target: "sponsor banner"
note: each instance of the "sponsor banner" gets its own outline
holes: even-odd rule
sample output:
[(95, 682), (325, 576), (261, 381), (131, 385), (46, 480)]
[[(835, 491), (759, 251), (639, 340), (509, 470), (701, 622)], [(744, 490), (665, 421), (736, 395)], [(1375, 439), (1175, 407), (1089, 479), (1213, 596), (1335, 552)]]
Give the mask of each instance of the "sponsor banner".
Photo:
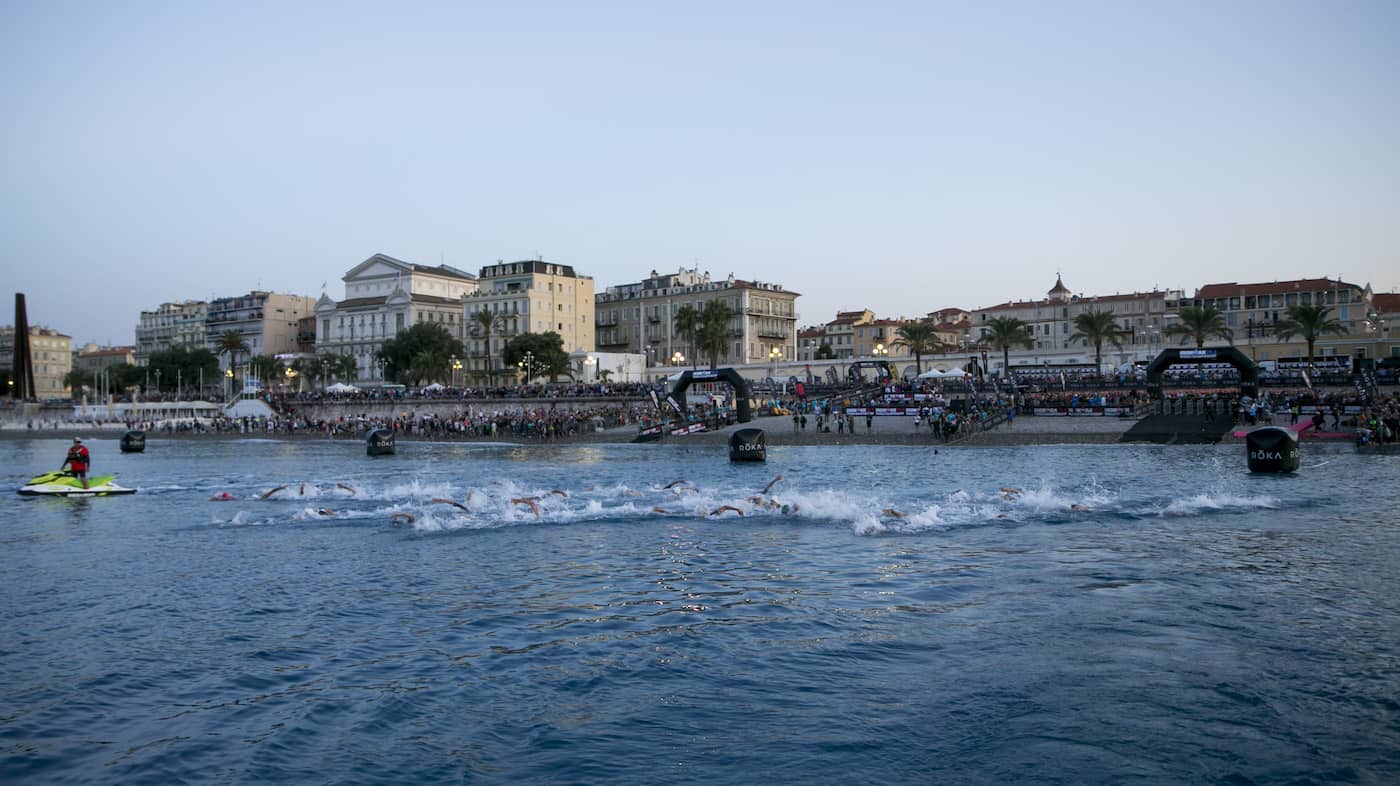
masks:
[(1180, 358), (1216, 358), (1216, 350), (1212, 349), (1190, 349), (1188, 350), (1181, 350), (1179, 354)]
[(852, 407), (845, 410), (846, 414), (854, 416), (874, 415), (879, 416), (914, 416), (918, 415), (918, 408), (912, 407)]
[(1121, 407), (1037, 407), (1033, 409), (1033, 414), (1037, 416), (1074, 416), (1078, 417), (1089, 416), (1117, 416), (1131, 411), (1127, 408)]
[(670, 433), (675, 436), (679, 436), (701, 432), (706, 430), (704, 423), (695, 423), (684, 427), (673, 429)]
[(662, 432), (662, 426), (654, 426), (643, 429), (639, 432), (639, 435), (644, 436), (659, 434)]

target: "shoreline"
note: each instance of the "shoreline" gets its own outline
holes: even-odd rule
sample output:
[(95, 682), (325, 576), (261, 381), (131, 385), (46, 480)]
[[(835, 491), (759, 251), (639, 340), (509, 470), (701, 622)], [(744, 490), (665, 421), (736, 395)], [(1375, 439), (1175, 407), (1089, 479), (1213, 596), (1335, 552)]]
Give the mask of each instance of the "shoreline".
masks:
[[(1040, 418), (1026, 416), (992, 430), (970, 434), (945, 442), (924, 430), (914, 431), (911, 418), (877, 418), (869, 430), (859, 421), (855, 433), (817, 432), (812, 428), (794, 430), (786, 417), (759, 417), (749, 423), (728, 426), (722, 429), (679, 437), (670, 436), (646, 445), (726, 446), (731, 432), (741, 428), (762, 428), (767, 446), (918, 446), (938, 449), (996, 447), (1016, 447), (1082, 444), (1118, 444), (1124, 433), (1138, 422), (1134, 419), (1104, 418)], [(485, 444), (536, 447), (632, 443), (638, 432), (638, 426), (625, 426), (601, 432), (584, 433), (546, 441), (501, 435), (492, 438), (397, 435), (401, 444), (427, 443), (468, 445)], [(260, 439), (291, 442), (316, 440), (363, 445), (364, 437), (344, 435), (329, 439), (324, 432), (251, 431), (247, 432), (148, 432), (148, 441), (175, 440), (219, 440)], [(46, 429), (0, 428), (0, 440), (43, 439), (67, 440), (77, 436), (99, 442), (119, 440), (126, 427), (95, 428), (89, 424), (73, 423)], [(1242, 439), (1226, 436), (1221, 442), (1243, 443)]]

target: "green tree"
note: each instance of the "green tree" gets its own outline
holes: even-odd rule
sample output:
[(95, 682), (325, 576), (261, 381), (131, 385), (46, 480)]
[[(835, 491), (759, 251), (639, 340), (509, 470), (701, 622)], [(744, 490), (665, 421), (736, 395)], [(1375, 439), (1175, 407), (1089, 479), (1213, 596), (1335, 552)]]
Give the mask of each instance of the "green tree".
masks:
[(730, 321), (735, 315), (735, 311), (723, 300), (716, 299), (705, 302), (699, 313), (699, 324), (697, 330), (697, 351), (708, 356), (711, 370), (716, 367), (719, 357), (728, 357), (730, 338)]
[(696, 341), (701, 322), (700, 312), (689, 304), (685, 304), (675, 311), (673, 316), (674, 330), (677, 336), (689, 350), (694, 363), (698, 361), (699, 350), (696, 346)]
[(526, 353), (530, 354), (531, 368), (525, 372), (525, 382), (536, 376), (547, 375), (553, 382), (561, 375), (571, 375), (568, 360), (568, 355), (564, 352), (562, 339), (554, 330), (543, 333), (524, 333), (511, 338), (506, 344), (503, 350), (503, 359), (507, 367), (518, 366), (526, 360)]
[(108, 372), (111, 388), (108, 392), (117, 393), (128, 391), (144, 382), (145, 369), (131, 364), (122, 364), (122, 365), (109, 367)]
[(356, 380), (359, 368), (358, 360), (352, 355), (343, 355), (338, 354), (328, 356), (327, 372), (334, 378), (338, 380), (351, 383)]
[(830, 343), (822, 342), (815, 353), (815, 359), (831, 359), (835, 357), (835, 353)]
[(1014, 347), (1023, 346), (1028, 349), (1034, 347), (1034, 340), (1025, 321), (1010, 317), (998, 317), (987, 322), (983, 340), (992, 348), (1003, 352), (1003, 377), (1009, 377), (1009, 350)]
[(921, 359), (924, 354), (932, 354), (942, 351), (944, 347), (935, 327), (925, 322), (915, 322), (905, 323), (897, 329), (894, 344), (907, 347), (916, 358), (916, 373), (922, 373)]
[[(440, 364), (445, 367), (450, 356), (464, 353), (463, 349), (449, 331), (438, 322), (420, 322), (399, 333), (396, 337), (385, 342), (376, 356), (384, 362), (384, 373), (386, 378), (402, 384), (415, 384), (411, 371), (421, 372), (432, 367), (440, 358)], [(426, 355), (432, 362), (418, 361), (419, 355)]]
[(229, 354), (229, 369), (234, 371), (234, 381), (237, 382), (237, 359), (239, 354), (248, 352), (249, 348), (241, 332), (234, 330), (227, 330), (222, 333), (216, 345), (220, 355)]
[(78, 395), (84, 388), (93, 388), (95, 383), (94, 376), (90, 370), (78, 368), (74, 368), (64, 375), (63, 381), (63, 385), (71, 391), (74, 396)]
[(1328, 334), (1341, 335), (1348, 333), (1347, 327), (1331, 316), (1332, 307), (1312, 305), (1297, 305), (1286, 308), (1286, 319), (1280, 321), (1274, 329), (1276, 335), (1280, 340), (1287, 341), (1296, 335), (1301, 336), (1307, 344), (1307, 362), (1311, 363), (1314, 354), (1316, 339)]
[(200, 347), (192, 349), (182, 346), (178, 346), (152, 353), (148, 359), (146, 368), (153, 374), (158, 370), (160, 374), (161, 386), (178, 386), (182, 387), (197, 384), (202, 370), (206, 379), (213, 382), (218, 380), (220, 374), (218, 358), (206, 348)]
[(1077, 315), (1073, 321), (1076, 330), (1069, 338), (1070, 342), (1078, 341), (1094, 347), (1096, 360), (1095, 364), (1096, 372), (1102, 372), (1102, 345), (1107, 342), (1118, 348), (1122, 348), (1122, 339), (1127, 336), (1128, 332), (1119, 327), (1112, 311), (1091, 310)]
[(600, 382), (605, 383), (609, 381), (610, 376), (613, 372), (609, 369), (601, 369), (596, 373)]
[(484, 364), (486, 368), (486, 374), (488, 385), (494, 381), (495, 371), (494, 357), (492, 351), (492, 342), (493, 328), (498, 320), (493, 312), (484, 309), (471, 315), (471, 331), (474, 338), (485, 338), (486, 346), (484, 358)]
[(250, 358), (248, 364), (250, 369), (262, 383), (265, 388), (281, 382), (286, 367), (282, 361), (272, 356), (264, 355), (257, 355)]
[(1179, 321), (1166, 327), (1163, 335), (1170, 336), (1181, 335), (1183, 344), (1193, 339), (1197, 348), (1202, 348), (1207, 340), (1212, 337), (1220, 337), (1232, 343), (1233, 330), (1226, 325), (1223, 314), (1217, 309), (1211, 306), (1188, 306), (1180, 309), (1178, 315)]

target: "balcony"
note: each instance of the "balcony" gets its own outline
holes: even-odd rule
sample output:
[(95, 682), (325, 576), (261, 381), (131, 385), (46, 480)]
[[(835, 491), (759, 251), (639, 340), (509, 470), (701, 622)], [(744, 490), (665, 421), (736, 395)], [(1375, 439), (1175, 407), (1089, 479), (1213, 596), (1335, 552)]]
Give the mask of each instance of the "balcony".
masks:
[(625, 347), (629, 346), (629, 342), (625, 340), (609, 339), (605, 340), (599, 340), (596, 345), (601, 348), (604, 347)]
[(757, 330), (757, 335), (764, 338), (786, 339), (789, 335), (786, 331), (770, 328), (761, 328)]
[(613, 327), (618, 326), (619, 322), (617, 317), (599, 317), (595, 319), (595, 326), (600, 328), (605, 327)]

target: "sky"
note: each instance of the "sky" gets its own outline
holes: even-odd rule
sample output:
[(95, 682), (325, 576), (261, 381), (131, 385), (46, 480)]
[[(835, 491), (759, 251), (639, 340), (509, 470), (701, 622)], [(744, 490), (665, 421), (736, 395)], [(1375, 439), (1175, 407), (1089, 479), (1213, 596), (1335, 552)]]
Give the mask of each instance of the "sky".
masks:
[(131, 344), (139, 312), (169, 301), (239, 295), (254, 289), (343, 298), (343, 274), (374, 253), (474, 272), (499, 260), (546, 258), (593, 277), (599, 290), (684, 266), (780, 284), (799, 293), (800, 325), (824, 323), (839, 309), (869, 308), (888, 318), (1044, 296), (1058, 274), (1083, 295), (1336, 275), (1389, 293), (1400, 282), (1400, 3), (1390, 2), (793, 2), (628, 3), (80, 2), (10, 0), (0, 5), (0, 278), (6, 283), (0, 323), (12, 322), (10, 290), (26, 293), (30, 323), (54, 327), (83, 342)]

